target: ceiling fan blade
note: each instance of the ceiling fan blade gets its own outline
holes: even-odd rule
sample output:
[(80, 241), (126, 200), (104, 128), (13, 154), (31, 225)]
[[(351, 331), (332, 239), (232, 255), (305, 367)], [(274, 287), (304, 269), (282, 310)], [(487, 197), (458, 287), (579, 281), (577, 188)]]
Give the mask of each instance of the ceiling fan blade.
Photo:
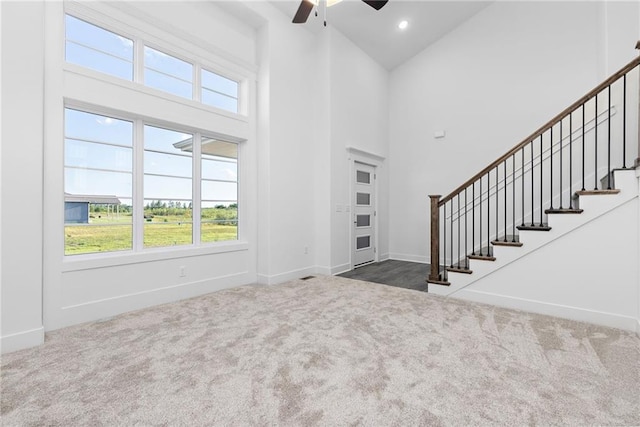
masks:
[(385, 6), (388, 1), (389, 0), (361, 0), (365, 3), (377, 10), (379, 10), (384, 6)]
[(292, 23), (305, 23), (307, 20), (314, 6), (312, 2), (308, 0), (301, 0), (300, 5), (293, 19)]

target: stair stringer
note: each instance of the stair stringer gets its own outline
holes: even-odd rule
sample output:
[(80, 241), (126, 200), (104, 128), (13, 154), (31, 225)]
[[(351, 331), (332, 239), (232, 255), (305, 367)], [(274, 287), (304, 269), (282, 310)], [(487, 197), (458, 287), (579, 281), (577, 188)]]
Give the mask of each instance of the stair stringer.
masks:
[[(522, 247), (511, 247), (493, 246), (496, 261), (492, 262), (475, 260), (468, 260), (473, 274), (448, 273), (450, 286), (429, 285), (429, 292), (445, 296), (449, 296), (560, 316), (634, 330), (637, 319), (629, 307), (621, 311), (629, 312), (629, 316), (622, 316), (609, 311), (598, 314), (591, 309), (581, 312), (582, 308), (561, 304), (535, 300), (518, 296), (519, 292), (495, 292), (492, 282), (502, 280), (510, 275), (517, 276), (516, 269), (525, 270), (526, 262), (525, 257), (535, 257), (536, 253), (551, 245), (568, 235), (579, 233), (607, 216), (612, 216), (607, 220), (620, 221), (627, 221), (629, 215), (633, 216), (631, 227), (638, 227), (638, 206), (633, 207), (638, 203), (638, 179), (635, 170), (614, 171), (616, 186), (621, 192), (614, 195), (589, 195), (579, 197), (579, 207), (585, 211), (579, 215), (549, 215), (548, 221), (552, 229), (546, 232), (538, 231), (519, 231)], [(637, 258), (627, 261), (630, 277), (628, 281), (635, 283), (636, 290), (628, 292), (638, 292), (638, 281)], [(563, 266), (559, 260), (546, 268), (552, 270), (565, 269), (577, 266)], [(638, 305), (638, 298), (629, 294), (628, 303)], [(574, 248), (574, 250), (599, 250), (595, 248)], [(578, 268), (592, 267), (578, 264)], [(637, 237), (637, 230), (630, 235)], [(613, 264), (602, 268), (617, 267)], [(553, 281), (555, 277), (548, 277), (548, 281)], [(563, 283), (558, 283), (559, 290)], [(625, 218), (615, 218), (621, 215)]]

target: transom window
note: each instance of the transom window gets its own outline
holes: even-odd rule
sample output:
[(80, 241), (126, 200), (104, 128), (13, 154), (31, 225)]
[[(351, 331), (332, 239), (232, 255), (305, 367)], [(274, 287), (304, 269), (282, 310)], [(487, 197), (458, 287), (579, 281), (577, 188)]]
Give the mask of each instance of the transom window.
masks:
[(238, 83), (212, 72), (202, 69), (201, 80), (202, 84), (201, 89), (201, 98), (203, 103), (217, 107), (226, 110), (236, 112), (238, 111)]
[(76, 64), (120, 78), (131, 81), (133, 80), (133, 62), (134, 58), (133, 41), (117, 34), (69, 15), (65, 15), (66, 36), (65, 51), (65, 61)]
[(179, 96), (190, 99), (193, 97), (193, 65), (185, 61), (179, 59), (155, 49), (145, 46), (144, 49), (144, 79), (145, 85)]
[[(233, 113), (239, 113), (239, 82), (204, 68), (199, 62), (183, 59), (149, 46), (143, 41), (136, 41), (68, 14), (65, 17), (65, 32), (66, 38), (65, 61), (129, 81), (135, 81), (148, 87), (183, 98), (190, 99)], [(139, 82), (134, 72), (137, 64), (142, 64), (143, 74)], [(140, 50), (135, 48), (136, 43), (145, 44), (140, 55), (135, 54)], [(195, 75), (200, 77), (200, 86), (194, 90)]]

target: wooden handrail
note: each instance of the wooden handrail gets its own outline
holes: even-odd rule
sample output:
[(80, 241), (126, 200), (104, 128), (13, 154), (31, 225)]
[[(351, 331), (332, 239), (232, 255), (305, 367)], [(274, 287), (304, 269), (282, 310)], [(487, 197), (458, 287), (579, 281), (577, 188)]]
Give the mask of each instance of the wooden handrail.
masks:
[[(569, 114), (627, 73), (640, 64), (640, 56), (637, 57), (596, 87), (546, 123), (516, 146), (494, 161), (475, 175), (439, 201), (439, 206), (443, 205), (454, 197), (459, 193), (471, 185), (497, 166), (541, 135), (547, 130), (562, 120)], [(640, 49), (640, 40), (635, 48)]]

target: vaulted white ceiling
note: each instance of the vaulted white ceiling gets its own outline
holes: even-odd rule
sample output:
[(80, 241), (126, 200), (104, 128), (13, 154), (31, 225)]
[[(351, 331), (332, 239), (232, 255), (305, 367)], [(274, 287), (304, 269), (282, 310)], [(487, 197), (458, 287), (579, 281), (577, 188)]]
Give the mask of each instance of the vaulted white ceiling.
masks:
[[(492, 1), (472, 1), (390, 0), (381, 10), (377, 11), (359, 0), (346, 0), (326, 9), (328, 24), (336, 28), (364, 51), (388, 70), (392, 69), (406, 61), (489, 5)], [(271, 0), (273, 4), (288, 16), (293, 18), (301, 0)], [(307, 23), (290, 25), (303, 25), (315, 32), (323, 30), (323, 8), (320, 6), (318, 16), (310, 15)], [(398, 23), (403, 20), (408, 20), (408, 27), (404, 30), (398, 29)]]

